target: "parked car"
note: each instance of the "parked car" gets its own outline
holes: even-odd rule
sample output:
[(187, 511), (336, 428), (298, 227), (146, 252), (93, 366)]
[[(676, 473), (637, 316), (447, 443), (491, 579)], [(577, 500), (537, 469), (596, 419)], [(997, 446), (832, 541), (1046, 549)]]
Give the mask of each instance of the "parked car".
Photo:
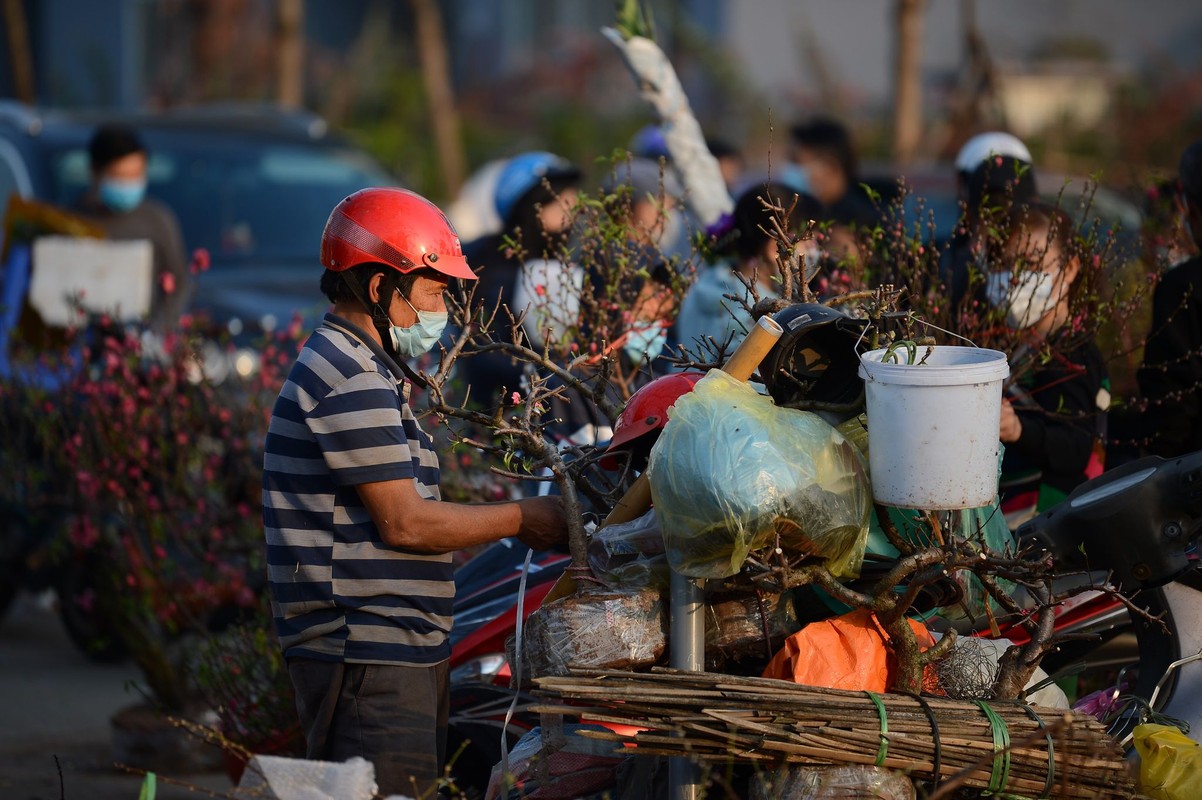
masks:
[[(329, 131), (323, 119), (309, 113), (259, 106), (212, 106), (142, 114), (40, 110), (10, 101), (0, 101), (0, 212), (12, 193), (70, 208), (89, 185), (89, 169), (86, 145), (96, 125), (119, 120), (138, 129), (149, 149), (148, 194), (168, 204), (178, 216), (187, 250), (206, 249), (212, 268), (197, 277), (192, 308), (243, 345), (254, 341), (263, 333), (287, 325), (296, 312), (312, 323), (326, 305), (318, 289), (318, 252), (321, 232), (331, 208), (349, 193), (368, 186), (393, 185), (397, 182), (365, 153)], [(243, 360), (238, 371), (253, 364)]]

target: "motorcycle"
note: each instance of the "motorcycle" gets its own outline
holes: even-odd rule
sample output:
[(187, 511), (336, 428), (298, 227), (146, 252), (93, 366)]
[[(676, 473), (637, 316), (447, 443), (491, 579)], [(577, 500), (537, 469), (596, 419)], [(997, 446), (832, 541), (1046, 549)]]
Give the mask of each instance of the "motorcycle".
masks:
[[(1198, 569), (1197, 539), (1202, 533), (1202, 451), (1176, 459), (1144, 458), (1106, 473), (1079, 486), (1063, 503), (1019, 527), (1015, 540), (1034, 555), (1049, 553), (1060, 571), (1076, 573), (1065, 580), (1100, 588), (1109, 581), (1147, 612), (1136, 616), (1108, 592), (1086, 591), (1056, 607), (1056, 635), (1080, 635), (1043, 661), (1049, 673), (1127, 666), (1130, 681), (1122, 690), (1127, 700), (1112, 729), (1121, 738), (1136, 724), (1153, 714), (1179, 722), (1184, 730), (1202, 730), (1202, 608), (1202, 573)], [(493, 546), (457, 572), (456, 624), (453, 632), (451, 738), (450, 755), (463, 746), (462, 763), (474, 776), (468, 785), (484, 787), (490, 765), (498, 762), (504, 717), (515, 694), (508, 687), (510, 672), (505, 656), (505, 640), (514, 634), (517, 612), (516, 598), (525, 548), (509, 540)], [(527, 580), (524, 615), (536, 609), (571, 559), (562, 553), (536, 554)], [(536, 715), (519, 711), (534, 699), (522, 693), (506, 738), (510, 746), (538, 721)], [(1002, 636), (1022, 644), (1027, 634), (1013, 621), (1000, 627)], [(987, 636), (986, 630), (968, 631)]]
[(455, 574), (454, 626), (451, 633), (450, 694), (447, 753), (450, 770), (459, 788), (483, 796), (494, 764), (500, 760), (503, 734), (507, 751), (538, 722), (538, 716), (526, 711), (535, 698), (518, 691), (515, 712), (506, 725), (506, 716), (516, 693), (509, 688), (511, 671), (506, 654), (506, 641), (516, 633), (519, 589), (525, 572), (524, 618), (537, 609), (570, 562), (569, 554), (552, 550), (533, 554), (526, 570), (522, 570), (528, 549), (515, 539), (504, 539), (493, 544), (459, 568)]
[(1113, 732), (1123, 733), (1153, 713), (1177, 721), (1185, 732), (1202, 730), (1202, 692), (1197, 691), (1202, 679), (1202, 576), (1198, 566), (1198, 539), (1202, 531), (1202, 455), (1201, 451), (1173, 459), (1150, 457), (1131, 462), (1078, 486), (1064, 502), (1022, 525), (1015, 534), (1020, 543), (1047, 551), (1060, 569), (1104, 570), (1109, 581), (1145, 610), (1143, 614), (1131, 614), (1115, 600), (1099, 604), (1092, 617), (1113, 620), (1125, 618), (1125, 629), (1134, 631), (1137, 648), (1132, 655), (1134, 678), (1129, 687), (1118, 686), (1130, 699), (1114, 721)]

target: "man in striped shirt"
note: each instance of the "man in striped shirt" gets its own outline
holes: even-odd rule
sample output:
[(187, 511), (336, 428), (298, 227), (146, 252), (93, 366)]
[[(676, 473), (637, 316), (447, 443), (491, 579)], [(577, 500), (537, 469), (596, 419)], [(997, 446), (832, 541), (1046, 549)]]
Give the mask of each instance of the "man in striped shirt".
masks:
[(444, 296), (449, 279), (474, 279), (453, 228), (435, 205), (410, 191), (383, 188), (358, 191), (334, 208), (322, 237), (323, 289), (334, 307), (305, 343), (274, 408), (265, 446), (263, 510), (273, 614), (297, 697), (309, 758), (339, 761), (358, 755), (374, 762), (380, 793), (429, 796), (443, 767), (448, 706), (448, 640), (454, 591), (451, 556), (455, 550), (512, 536), (540, 550), (560, 542), (566, 528), (560, 498), (543, 497), (496, 504), (468, 505), (440, 502), (438, 457), (408, 405), (409, 380), (401, 361), (434, 347), (448, 320)]

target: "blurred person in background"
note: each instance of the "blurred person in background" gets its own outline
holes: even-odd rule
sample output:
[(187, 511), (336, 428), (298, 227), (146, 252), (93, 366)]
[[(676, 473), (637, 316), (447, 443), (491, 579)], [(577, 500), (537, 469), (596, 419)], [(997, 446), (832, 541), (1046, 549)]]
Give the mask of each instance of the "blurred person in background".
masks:
[(445, 293), (450, 280), (475, 280), (453, 228), (439, 209), (423, 197), (403, 189), (377, 188), (357, 191), (334, 207), (321, 238), (322, 290), (334, 307), (304, 344), (273, 409), (264, 446), (263, 517), (273, 617), (294, 687), (309, 760), (343, 761), (357, 755), (373, 762), (380, 795), (436, 796), (445, 763), (449, 702), (449, 640), (455, 591), (452, 559), (454, 551), (514, 536), (534, 550), (562, 543), (567, 528), (560, 498), (526, 498), (512, 502), (465, 504), (440, 501), (439, 456), (409, 406), (412, 375), (402, 364), (436, 346), (448, 321)]
[[(676, 340), (687, 348), (696, 349), (698, 341), (711, 337), (720, 345), (730, 336), (734, 347), (744, 338), (753, 323), (750, 311), (736, 299), (729, 299), (728, 295), (753, 303), (745, 281), (754, 284), (761, 298), (780, 296), (780, 271), (777, 263), (778, 243), (772, 233), (774, 212), (764, 207), (761, 197), (792, 212), (783, 222), (788, 231), (798, 235), (805, 230), (810, 220), (821, 218), (823, 210), (818, 200), (790, 185), (774, 182), (763, 182), (751, 186), (737, 199), (733, 214), (733, 228), (717, 248), (725, 260), (701, 268), (696, 282), (684, 297), (676, 326)], [(807, 273), (811, 262), (817, 259), (816, 247), (807, 252)]]
[(818, 199), (824, 209), (821, 218), (848, 226), (857, 231), (871, 230), (880, 220), (880, 214), (860, 184), (857, 155), (850, 132), (841, 122), (828, 118), (816, 118), (792, 127), (790, 160), (804, 173), (808, 192)]
[[(1012, 209), (1036, 202), (1038, 198), (1035, 172), (1030, 162), (1013, 156), (993, 154), (980, 161), (964, 178), (963, 190), (965, 195), (963, 212), (946, 250), (942, 253), (939, 268), (941, 281), (950, 298), (952, 308), (957, 314), (968, 310), (962, 304), (976, 302), (982, 311), (986, 302), (981, 281), (990, 268), (989, 262), (998, 258), (998, 246), (1005, 243), (991, 241), (989, 230), (1001, 230)], [(978, 290), (970, 296), (970, 291), (975, 284)]]
[(970, 138), (959, 150), (954, 162), (958, 196), (961, 202), (967, 202), (969, 198), (969, 188), (970, 178), (977, 168), (989, 158), (999, 156), (1015, 159), (1029, 165), (1034, 163), (1027, 146), (1019, 139), (1010, 133), (999, 131), (992, 131), (978, 134)]
[(727, 189), (733, 193), (735, 188), (742, 180), (746, 167), (746, 163), (742, 152), (734, 145), (726, 140), (719, 138), (706, 138), (707, 146), (711, 154), (717, 159), (722, 177)]
[(108, 238), (115, 240), (149, 240), (153, 253), (153, 283), (149, 322), (152, 329), (161, 332), (177, 327), (190, 298), (191, 278), (178, 218), (166, 205), (146, 196), (149, 154), (141, 138), (133, 128), (119, 124), (105, 124), (95, 131), (88, 144), (91, 182), (89, 188), (79, 200), (75, 210), (102, 226)]
[[(575, 317), (582, 277), (579, 271), (563, 261), (572, 228), (572, 213), (577, 200), (582, 175), (578, 166), (550, 152), (534, 151), (513, 156), (499, 171), (493, 198), (502, 229), (466, 244), (463, 251), (479, 277), (474, 300), (483, 303), (486, 316), (500, 303), (517, 315), (527, 306), (518, 304), (518, 293), (525, 286), (533, 288), (538, 304), (526, 333), (533, 330), (538, 337), (542, 318), (560, 324)], [(485, 353), (460, 360), (473, 404), (493, 408), (502, 402), (501, 392), (521, 391), (524, 367), (505, 353)], [(494, 322), (492, 334), (500, 341), (513, 341), (508, 319), (502, 312)]]
[[(1143, 416), (1146, 452), (1164, 457), (1178, 456), (1202, 449), (1202, 327), (1202, 256), (1195, 255), (1165, 271), (1154, 290), (1152, 317), (1142, 363), (1137, 373), (1140, 392), (1151, 403)], [(1202, 142), (1201, 138), (1186, 148), (1179, 161), (1177, 193), (1182, 226), (1198, 248), (1202, 249)]]
[(1092, 338), (1084, 338), (1073, 332), (1072, 317), (1081, 312), (1090, 288), (1081, 279), (1081, 259), (1075, 243), (1075, 228), (1067, 213), (1047, 204), (1036, 202), (1009, 209), (1003, 228), (1000, 258), (989, 267), (984, 288), (989, 304), (1018, 335), (1019, 343), (1008, 356), (1013, 368), (1003, 401), (998, 439), (1005, 445), (1000, 492), (1002, 509), (1011, 528), (1061, 502), (1076, 486), (1101, 472), (1096, 446), (1104, 429), (1109, 400), (1109, 386), (1104, 358)]
[[(616, 162), (600, 188), (605, 206), (605, 225), (623, 233), (625, 239), (580, 243), (580, 258), (586, 265), (583, 303), (588, 306), (584, 313), (589, 329), (581, 331), (581, 339), (605, 345), (595, 353), (584, 354), (575, 371), (583, 378), (595, 374), (605, 358), (612, 358), (607, 396), (618, 405), (654, 377), (672, 371), (672, 366), (663, 359), (670, 329), (676, 315), (679, 288), (683, 279), (677, 266), (660, 248), (682, 189), (674, 174), (662, 161), (633, 157)], [(547, 431), (560, 442), (574, 445), (597, 444), (609, 439), (609, 422), (591, 398), (573, 390), (552, 401), (551, 417), (560, 420)]]
[(673, 169), (667, 163), (645, 158), (635, 157), (615, 163), (601, 186), (602, 193), (609, 201), (609, 210), (612, 221), (627, 228), (629, 237), (639, 244), (662, 251), (663, 247), (671, 247), (681, 235), (682, 220), (680, 214), (683, 189)]

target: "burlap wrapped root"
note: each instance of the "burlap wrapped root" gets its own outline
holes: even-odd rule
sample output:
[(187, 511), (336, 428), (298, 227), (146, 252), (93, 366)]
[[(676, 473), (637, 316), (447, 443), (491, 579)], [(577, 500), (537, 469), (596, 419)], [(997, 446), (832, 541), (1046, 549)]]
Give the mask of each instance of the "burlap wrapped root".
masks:
[(723, 578), (737, 573), (751, 552), (772, 544), (779, 533), (782, 548), (790, 555), (807, 554), (822, 556), (836, 577), (857, 577), (864, 554), (872, 494), (863, 457), (841, 434), (815, 414), (778, 407), (747, 385), (719, 371), (712, 371), (674, 405), (671, 417), (650, 455), (649, 470), (652, 495), (670, 565), (683, 575), (696, 578)]

